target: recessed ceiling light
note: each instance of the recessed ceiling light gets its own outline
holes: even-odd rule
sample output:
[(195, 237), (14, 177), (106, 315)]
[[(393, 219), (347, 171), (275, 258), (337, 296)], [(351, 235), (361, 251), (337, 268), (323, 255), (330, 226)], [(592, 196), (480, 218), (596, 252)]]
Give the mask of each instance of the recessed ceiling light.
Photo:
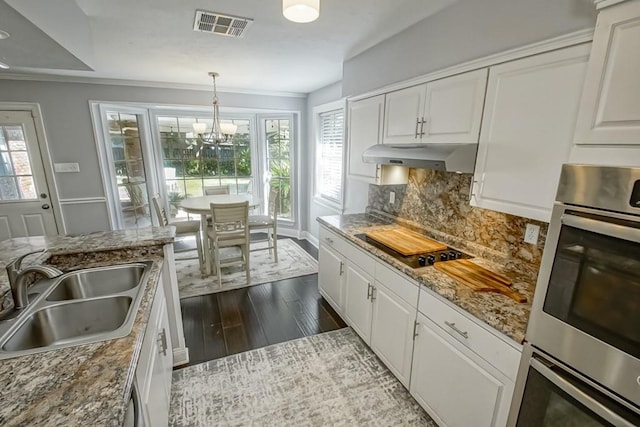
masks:
[(9, 69), (10, 67), (10, 66), (2, 62), (0, 62), (0, 69)]
[(0, 40), (9, 38), (10, 36), (11, 35), (7, 32), (2, 30), (0, 30)]

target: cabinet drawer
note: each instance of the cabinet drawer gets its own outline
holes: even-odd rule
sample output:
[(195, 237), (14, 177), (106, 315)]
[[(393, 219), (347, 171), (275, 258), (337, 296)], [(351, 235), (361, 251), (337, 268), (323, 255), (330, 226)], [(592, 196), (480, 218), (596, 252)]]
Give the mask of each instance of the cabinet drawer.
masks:
[(343, 255), (345, 255), (348, 250), (349, 244), (345, 239), (336, 233), (328, 229), (321, 225), (319, 234), (320, 238), (320, 244), (326, 245), (330, 246)]
[(152, 367), (150, 363), (152, 360), (150, 356), (156, 343), (159, 326), (163, 312), (163, 306), (165, 303), (164, 291), (161, 278), (156, 291), (153, 302), (141, 348), (140, 355), (136, 369), (136, 379), (140, 388), (139, 390), (142, 394), (148, 385), (144, 382), (149, 380)]
[(521, 354), (519, 350), (469, 318), (470, 314), (465, 314), (441, 301), (423, 287), (421, 290), (418, 310), (449, 334), (511, 379), (515, 380)]
[(410, 305), (411, 307), (416, 308), (418, 300), (419, 289), (418, 285), (407, 278), (399, 274), (390, 268), (385, 266), (380, 262), (376, 262), (375, 269), (375, 276), (376, 280), (386, 287), (400, 298)]

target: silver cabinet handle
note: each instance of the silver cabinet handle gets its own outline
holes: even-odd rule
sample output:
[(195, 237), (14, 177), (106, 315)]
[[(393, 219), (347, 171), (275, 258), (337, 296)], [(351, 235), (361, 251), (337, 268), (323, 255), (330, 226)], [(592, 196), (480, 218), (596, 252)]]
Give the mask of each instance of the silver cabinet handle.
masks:
[(168, 348), (165, 329), (163, 328), (161, 332), (159, 334), (158, 342), (159, 342), (162, 348), (162, 352), (165, 357), (167, 354), (167, 348)]
[(460, 330), (456, 325), (456, 324), (452, 322), (444, 321), (445, 324), (453, 330), (462, 336), (466, 339), (468, 339), (468, 332)]
[(342, 262), (340, 262), (339, 275), (342, 276), (344, 272), (344, 262), (340, 261)]
[(370, 283), (368, 283), (367, 299), (370, 299), (372, 296), (372, 287)]
[(371, 293), (371, 301), (373, 302), (376, 298), (376, 294), (377, 288), (374, 286), (370, 287), (372, 288)]
[(421, 122), (420, 118), (416, 118), (416, 125), (414, 135), (414, 139), (417, 139), (418, 137), (418, 128)]
[(413, 338), (415, 339), (418, 335), (418, 329), (419, 323), (418, 321), (414, 321), (413, 334)]
[(421, 121), (420, 128), (420, 136), (424, 136), (425, 135), (424, 126), (427, 122), (423, 117)]

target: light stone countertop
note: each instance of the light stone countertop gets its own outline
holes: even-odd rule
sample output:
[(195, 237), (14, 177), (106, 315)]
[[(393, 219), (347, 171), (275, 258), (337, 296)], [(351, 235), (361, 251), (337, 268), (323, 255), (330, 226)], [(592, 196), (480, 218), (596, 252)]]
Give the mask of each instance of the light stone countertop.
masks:
[(530, 312), (538, 272), (529, 266), (500, 259), (489, 252), (452, 238), (449, 242), (435, 231), (431, 234), (427, 231), (425, 235), (475, 256), (471, 261), (486, 268), (504, 275), (513, 281), (512, 287), (527, 297), (527, 303), (518, 303), (504, 295), (490, 292), (477, 292), (430, 266), (414, 269), (402, 263), (391, 256), (354, 236), (367, 231), (389, 229), (401, 225), (389, 219), (367, 214), (351, 214), (345, 215), (326, 216), (317, 218), (318, 222), (333, 231), (344, 237), (350, 242), (370, 253), (418, 282), (423, 286), (448, 300), (519, 344), (523, 342)]
[[(8, 262), (25, 253), (35, 250), (46, 249), (45, 253), (30, 259), (56, 266), (63, 271), (131, 262), (153, 261), (148, 281), (144, 285), (143, 294), (131, 333), (123, 338), (38, 353), (0, 361), (0, 426), (11, 426), (64, 425), (119, 426), (123, 423), (144, 336), (163, 264), (162, 246), (173, 241), (175, 232), (173, 227), (95, 233), (87, 236), (23, 238), (0, 242), (0, 266), (4, 267)], [(0, 284), (6, 285), (6, 275), (3, 268)]]

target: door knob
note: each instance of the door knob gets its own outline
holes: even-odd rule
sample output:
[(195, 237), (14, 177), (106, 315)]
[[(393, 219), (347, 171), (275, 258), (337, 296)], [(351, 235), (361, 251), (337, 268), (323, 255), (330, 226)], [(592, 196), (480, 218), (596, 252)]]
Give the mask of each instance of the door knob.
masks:
[(51, 207), (47, 204), (44, 204), (41, 206), (43, 210), (44, 208), (45, 210), (50, 208)]

